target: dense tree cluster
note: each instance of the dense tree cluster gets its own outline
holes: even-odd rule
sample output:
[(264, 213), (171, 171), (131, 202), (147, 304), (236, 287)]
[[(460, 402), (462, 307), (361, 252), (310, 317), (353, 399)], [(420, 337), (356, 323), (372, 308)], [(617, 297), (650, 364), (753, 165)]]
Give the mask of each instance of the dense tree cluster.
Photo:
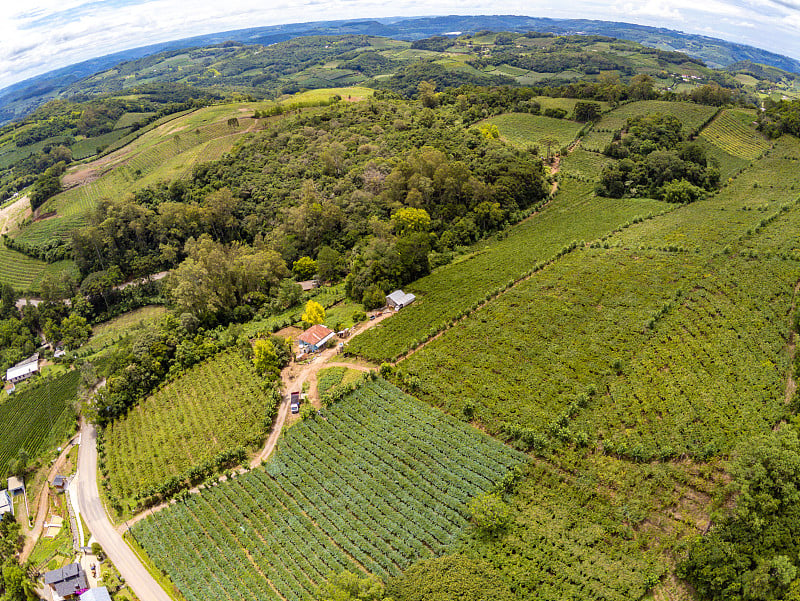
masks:
[(648, 196), (674, 202), (688, 202), (697, 199), (706, 191), (715, 189), (719, 183), (719, 171), (706, 156), (705, 150), (698, 144), (687, 140), (680, 121), (675, 116), (656, 114), (629, 119), (621, 135), (606, 148), (605, 154), (620, 160), (604, 168), (596, 190), (599, 195), (619, 198), (625, 196)]
[(10, 513), (5, 513), (0, 519), (0, 601), (32, 601), (39, 598), (35, 592), (35, 584), (32, 578), (32, 570), (19, 565), (17, 555), (21, 550), (24, 539), (21, 533), (21, 528)]
[[(197, 167), (190, 181), (152, 186), (121, 202), (100, 204), (89, 226), (77, 232), (72, 241), (75, 259), (84, 275), (116, 266), (125, 275), (141, 275), (177, 265), (189, 255), (187, 241), (208, 235), (218, 242), (237, 242), (272, 252), (272, 271), (285, 278), (284, 269), (305, 257), (315, 262), (322, 279), (335, 280), (350, 271), (349, 290), (358, 301), (369, 287), (376, 284), (383, 292), (428, 273), (430, 253), (447, 253), (456, 246), (467, 244), (518, 219), (525, 210), (544, 199), (548, 193), (543, 166), (537, 157), (486, 138), (477, 129), (465, 131), (455, 116), (461, 100), (469, 102), (468, 94), (442, 97), (443, 104), (435, 109), (400, 100), (375, 100), (359, 104), (339, 103), (320, 111), (280, 120), (221, 160)], [(526, 102), (529, 95), (507, 91), (485, 95), (500, 107), (505, 102)], [(231, 308), (240, 305), (243, 297), (235, 294), (225, 301)], [(198, 304), (181, 300), (186, 309)]]
[(763, 132), (770, 138), (776, 138), (785, 133), (800, 136), (800, 100), (795, 100), (791, 101), (785, 100), (775, 101), (768, 99), (764, 101), (764, 109), (758, 117), (758, 124), (759, 130)]
[(687, 556), (679, 566), (679, 575), (685, 578), (695, 587), (701, 598), (712, 601), (736, 599), (744, 601), (765, 601), (783, 599), (800, 599), (799, 557), (800, 551), (800, 440), (793, 429), (785, 427), (777, 432), (765, 435), (741, 445), (730, 467), (735, 495), (735, 507), (713, 526), (707, 535), (697, 538), (689, 547)]

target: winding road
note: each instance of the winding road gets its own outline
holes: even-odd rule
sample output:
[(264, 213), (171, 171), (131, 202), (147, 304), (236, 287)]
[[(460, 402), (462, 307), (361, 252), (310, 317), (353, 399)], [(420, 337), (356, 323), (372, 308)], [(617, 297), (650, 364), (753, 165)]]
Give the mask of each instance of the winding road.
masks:
[(77, 480), (78, 502), (81, 515), (95, 539), (102, 547), (128, 585), (142, 601), (171, 601), (170, 597), (145, 568), (139, 559), (125, 542), (109, 520), (99, 495), (97, 476), (97, 455), (96, 430), (94, 426), (83, 422), (81, 428), (81, 442), (79, 450)]

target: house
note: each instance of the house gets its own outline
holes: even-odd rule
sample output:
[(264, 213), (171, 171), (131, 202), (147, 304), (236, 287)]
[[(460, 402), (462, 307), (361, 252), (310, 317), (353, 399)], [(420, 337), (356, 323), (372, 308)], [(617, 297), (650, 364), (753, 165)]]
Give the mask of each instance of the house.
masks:
[(13, 517), (14, 513), (13, 503), (10, 496), (8, 490), (2, 490), (0, 493), (0, 517), (6, 513), (10, 513)]
[(319, 287), (319, 283), (318, 280), (308, 280), (304, 281), (298, 282), (304, 292), (312, 290)]
[(416, 296), (410, 293), (405, 293), (401, 290), (397, 290), (386, 296), (387, 305), (397, 310), (409, 305), (415, 300)]
[(88, 590), (80, 595), (80, 601), (111, 601), (111, 598), (106, 587), (96, 587)]
[(35, 352), (35, 354), (7, 370), (5, 379), (9, 382), (15, 383), (28, 378), (39, 370), (38, 366), (39, 354)]
[(63, 493), (67, 488), (69, 483), (67, 478), (61, 475), (57, 475), (53, 478), (52, 485), (58, 493)]
[(58, 358), (62, 357), (66, 355), (66, 353), (65, 349), (61, 346), (57, 346), (54, 351), (54, 358)]
[(335, 332), (329, 328), (320, 324), (317, 324), (308, 329), (298, 338), (298, 342), (301, 349), (306, 352), (316, 352), (324, 347), (329, 340), (335, 336)]
[(10, 496), (13, 497), (25, 493), (25, 489), (24, 482), (17, 477), (13, 476), (8, 478), (7, 483), (7, 489)]
[(86, 574), (78, 563), (71, 563), (59, 569), (46, 572), (44, 576), (44, 583), (50, 587), (53, 592), (54, 601), (60, 601), (63, 599), (78, 599), (79, 595), (89, 588)]

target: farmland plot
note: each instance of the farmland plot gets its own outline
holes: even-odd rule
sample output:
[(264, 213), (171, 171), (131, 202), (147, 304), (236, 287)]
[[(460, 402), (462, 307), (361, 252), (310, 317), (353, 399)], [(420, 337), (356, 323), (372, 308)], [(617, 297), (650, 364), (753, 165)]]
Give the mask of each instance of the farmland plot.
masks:
[(134, 497), (172, 477), (186, 477), (191, 469), (210, 460), (219, 453), (240, 447), (254, 447), (261, 443), (272, 423), (275, 399), (261, 388), (260, 382), (248, 361), (237, 351), (228, 351), (188, 370), (182, 377), (168, 384), (106, 429), (105, 440), (111, 492), (119, 499)]
[[(568, 120), (523, 113), (509, 113), (490, 118), (485, 123), (496, 125), (502, 138), (508, 141), (514, 146), (525, 148), (529, 146), (540, 145), (540, 141), (546, 137), (553, 137), (559, 143), (550, 151), (556, 151), (574, 141), (584, 124)], [(539, 151), (544, 153), (543, 149)]]
[(132, 531), (157, 565), (171, 577), (188, 601), (206, 599), (211, 595), (235, 599), (305, 599), (333, 572), (365, 568), (382, 577), (396, 574), (415, 560), (440, 554), (456, 541), (466, 525), (466, 505), (471, 498), (492, 488), (510, 469), (524, 461), (525, 456), (416, 401), (382, 380), (369, 382), (317, 418), (304, 421), (290, 428), (271, 462), (237, 478), (205, 490), (138, 523)]
[(9, 461), (15, 457), (20, 449), (25, 449), (31, 459), (37, 458), (48, 446), (54, 447), (62, 441), (74, 420), (74, 414), (71, 407), (76, 398), (79, 375), (78, 371), (71, 371), (52, 380), (28, 384), (0, 404), (0, 432), (4, 433), (0, 439), (0, 475), (5, 473)]
[(540, 263), (548, 262), (574, 241), (590, 241), (605, 235), (636, 217), (659, 213), (672, 207), (662, 202), (637, 199), (606, 199), (593, 196), (591, 185), (566, 180), (552, 204), (539, 214), (513, 228), (503, 240), (479, 244), (468, 258), (446, 266), (407, 287), (420, 299), (396, 315), (354, 339), (347, 347), (348, 351), (374, 361), (393, 359), (419, 344), (514, 281), (526, 275)]

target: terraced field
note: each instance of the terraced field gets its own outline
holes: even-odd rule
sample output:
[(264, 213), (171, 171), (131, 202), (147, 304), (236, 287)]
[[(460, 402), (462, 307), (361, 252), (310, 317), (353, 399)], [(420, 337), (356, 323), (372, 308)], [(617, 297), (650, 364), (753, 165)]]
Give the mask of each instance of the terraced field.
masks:
[(416, 401), (384, 381), (369, 382), (326, 411), (325, 418), (309, 419), (290, 428), (274, 456), (265, 466), (197, 494), (134, 525), (133, 534), (159, 567), (168, 574), (188, 601), (198, 601), (212, 595), (222, 598), (298, 600), (308, 598), (333, 571), (366, 569), (382, 577), (395, 574), (415, 560), (441, 554), (457, 541), (467, 523), (467, 501), (491, 489), (509, 470), (525, 461), (526, 457), (447, 416)]
[(42, 261), (24, 255), (14, 250), (9, 249), (0, 243), (0, 282), (10, 284), (15, 290), (20, 292), (32, 290), (34, 282), (41, 276), (47, 264)]
[(747, 160), (753, 160), (759, 158), (770, 146), (769, 141), (759, 132), (755, 128), (753, 124), (755, 117), (754, 113), (741, 110), (725, 109), (702, 131), (700, 138), (706, 140), (731, 156)]
[(690, 134), (697, 131), (717, 113), (718, 109), (714, 107), (686, 102), (674, 102), (653, 100), (627, 103), (609, 112), (604, 114), (597, 126), (597, 130), (617, 131), (623, 128), (629, 118), (657, 113), (673, 115), (683, 123), (685, 132)]

